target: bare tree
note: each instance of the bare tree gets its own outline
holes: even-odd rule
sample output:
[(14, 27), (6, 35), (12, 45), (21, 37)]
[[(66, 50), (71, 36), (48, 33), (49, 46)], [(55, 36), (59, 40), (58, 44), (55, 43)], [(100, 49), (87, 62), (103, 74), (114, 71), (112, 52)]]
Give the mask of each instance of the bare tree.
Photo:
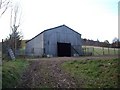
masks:
[[(18, 2), (17, 1), (15, 5), (15, 1), (14, 3), (7, 0), (5, 0), (5, 2), (9, 1), (8, 2), (6, 5), (5, 3), (6, 10), (3, 10), (5, 11), (1, 14), (1, 12), (0, 15), (4, 14), (4, 12), (7, 10), (8, 6), (9, 3), (12, 5), (8, 8), (11, 10), (10, 19), (10, 28), (11, 32), (8, 37), (4, 40), (3, 41), (3, 45), (1, 46), (3, 46), (2, 50), (4, 51), (1, 51), (5, 53), (2, 53), (6, 56), (10, 56), (8, 54), (8, 49), (11, 48), (14, 52), (15, 56), (16, 54), (16, 50), (19, 50), (21, 46), (21, 41), (23, 36), (22, 36), (21, 32), (17, 31), (20, 29), (21, 22), (20, 24), (21, 20), (21, 10)], [(1, 0), (0, 1), (0, 12), (1, 10), (2, 6), (4, 2)]]
[(21, 24), (20, 21), (21, 23), (20, 19), (21, 21), (21, 13), (20, 8), (18, 4), (17, 4), (11, 8), (11, 12), (10, 25), (12, 33), (10, 35), (10, 41), (11, 45), (10, 43), (12, 49), (14, 50), (14, 54), (19, 47), (20, 49), (19, 45), (20, 47), (22, 36), (20, 32), (18, 30)]
[(103, 46), (105, 47), (109, 47), (110, 45), (109, 41), (107, 40), (105, 40), (103, 44), (105, 44)]
[(10, 5), (11, 1), (9, 0), (0, 0), (0, 17), (4, 14)]
[(120, 42), (119, 38), (115, 37), (112, 42), (112, 47), (116, 48), (120, 48)]
[(115, 37), (112, 42), (114, 43), (119, 41), (120, 40), (116, 37)]

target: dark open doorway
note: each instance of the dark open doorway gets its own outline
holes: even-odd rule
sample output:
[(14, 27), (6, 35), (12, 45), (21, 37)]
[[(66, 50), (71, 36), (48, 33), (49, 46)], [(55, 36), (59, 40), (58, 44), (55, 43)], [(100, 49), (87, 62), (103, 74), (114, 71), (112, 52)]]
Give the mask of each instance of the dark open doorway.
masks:
[(69, 56), (70, 58), (71, 54), (71, 44), (69, 43), (57, 43), (57, 50), (58, 56), (62, 57), (63, 56)]

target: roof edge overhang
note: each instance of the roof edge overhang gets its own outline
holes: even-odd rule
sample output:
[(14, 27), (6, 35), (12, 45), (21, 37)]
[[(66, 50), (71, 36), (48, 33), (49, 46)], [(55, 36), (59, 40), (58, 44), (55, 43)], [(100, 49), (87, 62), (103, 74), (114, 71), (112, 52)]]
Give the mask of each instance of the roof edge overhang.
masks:
[(53, 28), (47, 29), (43, 31), (31, 39), (27, 41), (26, 42), (26, 43), (32, 40), (41, 34), (47, 31), (51, 30), (64, 26), (68, 28), (78, 34), (81, 35), (81, 34), (72, 29), (64, 24)]

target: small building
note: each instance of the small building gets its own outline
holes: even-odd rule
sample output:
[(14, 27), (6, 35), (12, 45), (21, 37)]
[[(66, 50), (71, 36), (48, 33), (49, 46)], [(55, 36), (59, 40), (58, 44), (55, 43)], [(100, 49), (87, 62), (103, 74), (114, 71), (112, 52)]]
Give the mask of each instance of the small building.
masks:
[(59, 56), (73, 56), (80, 55), (78, 56), (82, 55), (82, 45), (81, 34), (80, 34), (72, 29), (66, 26), (66, 25), (63, 25), (49, 29), (45, 30), (31, 39), (26, 42), (26, 54), (29, 56), (40, 56), (40, 57), (49, 55), (54, 57)]

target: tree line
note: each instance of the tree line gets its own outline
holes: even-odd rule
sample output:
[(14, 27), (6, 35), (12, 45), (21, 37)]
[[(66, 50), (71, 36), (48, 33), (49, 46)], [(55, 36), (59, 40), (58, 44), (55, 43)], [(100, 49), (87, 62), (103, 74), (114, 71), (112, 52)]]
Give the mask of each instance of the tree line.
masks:
[(98, 39), (97, 41), (86, 39), (87, 38), (82, 39), (82, 41), (83, 45), (94, 46), (107, 47), (116, 48), (120, 48), (120, 40), (119, 39), (115, 37), (112, 42), (112, 44), (111, 42), (110, 44), (108, 40), (103, 41), (105, 42), (100, 42)]

